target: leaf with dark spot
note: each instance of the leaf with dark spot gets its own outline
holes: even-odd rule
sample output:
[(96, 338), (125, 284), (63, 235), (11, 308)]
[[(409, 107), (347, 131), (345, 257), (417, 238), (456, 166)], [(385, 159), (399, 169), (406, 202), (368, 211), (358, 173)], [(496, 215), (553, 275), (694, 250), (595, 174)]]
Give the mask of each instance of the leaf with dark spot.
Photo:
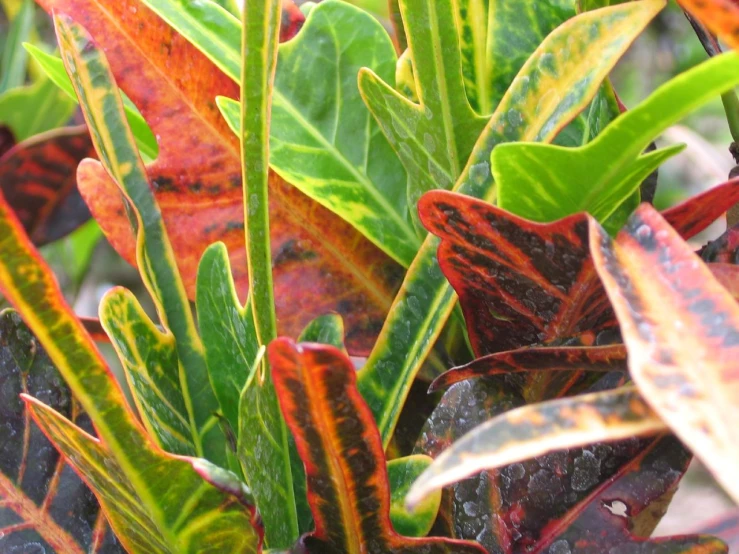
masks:
[(72, 232), (90, 218), (90, 213), (77, 190), (76, 175), (77, 166), (84, 158), (96, 156), (86, 128), (81, 126), (72, 128), (63, 128), (38, 135), (16, 145), (0, 158), (0, 189), (36, 245), (40, 246), (59, 239)]
[(356, 372), (348, 358), (334, 347), (314, 344), (295, 345), (291, 340), (282, 338), (270, 344), (268, 354), (274, 383), (283, 413), (293, 435), (307, 474), (308, 496), (316, 527), (314, 531), (303, 536), (291, 552), (309, 554), (389, 554), (393, 553), (418, 554), (454, 553), (483, 554), (484, 550), (476, 544), (443, 538), (408, 538), (395, 533), (390, 522), (390, 495), (386, 465), (381, 439), (370, 410), (356, 388)]
[(591, 223), (591, 248), (597, 269), (618, 317), (629, 355), (629, 368), (632, 378), (650, 405), (706, 465), (735, 501), (739, 502), (739, 483), (735, 477), (739, 461), (739, 372), (736, 367), (739, 356), (739, 305), (729, 292), (714, 278), (710, 270), (659, 214), (648, 205), (641, 205), (614, 242), (596, 223)]
[(44, 351), (14, 311), (8, 310), (0, 313), (0, 418), (4, 424), (0, 428), (0, 552), (55, 551), (61, 553), (101, 553), (112, 554), (125, 551), (113, 534), (95, 496), (67, 464), (29, 416), (19, 394), (23, 393), (35, 396), (91, 433), (92, 426)]

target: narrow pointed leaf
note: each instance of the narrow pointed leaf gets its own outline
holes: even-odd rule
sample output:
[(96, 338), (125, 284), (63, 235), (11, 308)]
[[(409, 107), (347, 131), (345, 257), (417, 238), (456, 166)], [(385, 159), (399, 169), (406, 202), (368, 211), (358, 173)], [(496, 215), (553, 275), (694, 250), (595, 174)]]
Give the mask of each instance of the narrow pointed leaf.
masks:
[[(661, 87), (637, 107), (623, 114), (613, 122), (595, 139), (587, 145), (576, 148), (566, 148), (550, 145), (524, 144), (504, 145), (492, 154), (493, 174), (499, 189), (499, 206), (522, 217), (536, 221), (553, 221), (578, 212), (588, 212), (600, 222), (605, 222), (639, 187), (642, 181), (669, 157), (681, 150), (679, 146), (643, 153), (652, 141), (666, 129), (709, 100), (739, 83), (739, 54), (729, 53), (714, 58), (682, 74)], [(624, 222), (624, 218), (607, 222), (610, 231), (618, 230)]]
[(100, 312), (102, 325), (109, 336), (123, 368), (138, 411), (149, 434), (163, 450), (174, 454), (195, 456), (196, 450), (185, 399), (182, 393), (180, 370), (174, 336), (170, 333), (164, 333), (158, 329), (145, 313), (133, 294), (128, 290), (118, 287), (108, 292), (101, 301)]
[(226, 467), (226, 445), (223, 431), (212, 421), (218, 404), (209, 381), (202, 343), (196, 329), (191, 309), (162, 217), (145, 170), (126, 120), (121, 100), (104, 53), (93, 42), (84, 28), (68, 19), (56, 15), (55, 22), (62, 56), (79, 98), (81, 107), (97, 152), (106, 171), (113, 179), (131, 211), (132, 225), (137, 231), (137, 257), (143, 280), (154, 301), (165, 328), (169, 329), (174, 337), (178, 361), (183, 368), (184, 378), (179, 381), (187, 407), (191, 441), (198, 456), (207, 458)]
[(105, 446), (122, 471), (115, 483), (133, 488), (141, 500), (136, 504), (150, 517), (166, 542), (167, 552), (176, 553), (202, 552), (203, 541), (212, 543), (221, 552), (247, 550), (257, 544), (258, 538), (252, 526), (252, 512), (248, 507), (230, 503), (232, 498), (208, 484), (194, 471), (189, 461), (167, 455), (153, 444), (130, 410), (120, 389), (102, 357), (66, 302), (50, 270), (35, 249), (5, 201), (0, 195), (0, 291), (19, 311), (90, 418)]
[(714, 33), (727, 42), (732, 48), (739, 49), (739, 7), (735, 0), (679, 0), (679, 4), (702, 22)]
[[(463, 172), (455, 185), (455, 190), (480, 198), (494, 199), (495, 190), (490, 171), (490, 153), (497, 144), (518, 140), (534, 140), (551, 141), (560, 129), (588, 104), (615, 63), (649, 21), (664, 5), (664, 0), (646, 0), (578, 16), (570, 20), (548, 36), (524, 66), (479, 138)], [(438, 238), (428, 235), (408, 272), (378, 339), (377, 343), (359, 377), (359, 387), (373, 411), (385, 445), (389, 442), (403, 401), (418, 370), (430, 351), (452, 311), (456, 297), (439, 267), (436, 256)], [(565, 59), (556, 58), (566, 48), (576, 47), (578, 52)], [(527, 119), (510, 118), (511, 114), (528, 114)], [(552, 66), (539, 62), (543, 59), (559, 63)], [(596, 37), (589, 35), (595, 29), (599, 30)], [(551, 90), (560, 91), (555, 98)]]
[(303, 536), (294, 551), (319, 554), (332, 553), (352, 554), (427, 553), (484, 553), (478, 545), (441, 538), (407, 538), (393, 531), (390, 520), (390, 494), (381, 438), (373, 421), (371, 412), (356, 388), (356, 373), (349, 359), (338, 350), (329, 346), (310, 344), (296, 345), (288, 339), (278, 339), (269, 346), (268, 353), (280, 404), (306, 468), (309, 501), (315, 521), (315, 531)]
[(733, 423), (739, 419), (739, 378), (736, 370), (739, 357), (739, 304), (715, 279), (709, 270), (656, 211), (647, 205), (641, 205), (614, 244), (595, 223), (591, 225), (591, 246), (597, 269), (618, 317), (629, 354), (629, 367), (633, 380), (652, 407), (707, 466), (733, 499), (739, 502), (739, 486), (733, 475), (739, 461), (737, 428)]
[[(239, 296), (245, 298), (246, 279), (240, 163), (238, 141), (225, 122), (213, 100), (218, 96), (238, 97), (238, 86), (139, 0), (110, 3), (99, 0), (39, 0), (46, 9), (75, 14), (107, 54), (118, 83), (140, 110), (162, 145), (157, 160), (147, 168), (189, 297), (194, 299), (197, 265), (206, 247), (219, 240), (227, 245)], [(366, 355), (373, 344), (398, 282), (399, 267), (342, 220), (316, 204), (273, 173), (270, 177), (273, 260), (280, 332), (296, 336), (313, 317), (332, 311), (341, 312), (347, 327), (347, 345), (351, 352)], [(81, 192), (112, 245), (130, 262), (135, 264), (135, 241), (117, 188), (97, 161), (81, 164), (77, 174)], [(307, 286), (314, 292), (311, 296), (301, 293)], [(236, 33), (236, 52), (241, 47)]]
[(25, 83), (27, 67), (27, 54), (21, 46), (29, 37), (33, 27), (35, 8), (34, 0), (23, 0), (19, 10), (12, 19), (2, 45), (2, 56), (0, 60), (0, 95), (13, 88), (20, 87)]
[(0, 188), (9, 204), (14, 208), (26, 231), (38, 247), (66, 236), (90, 218), (90, 213), (79, 194), (75, 180), (76, 167), (82, 159), (96, 155), (85, 127), (59, 129), (39, 135), (18, 144), (0, 158)]
[(579, 371), (600, 372), (627, 371), (625, 346), (620, 345), (572, 347), (528, 347), (487, 355), (465, 365), (450, 370), (439, 377), (432, 383), (430, 391), (441, 389), (463, 380), (487, 376), (517, 373), (560, 371)]
[(566, 398), (519, 407), (475, 428), (442, 453), (415, 483), (408, 496), (407, 503), (412, 506), (425, 497), (428, 493), (486, 469), (493, 469), (539, 456), (555, 451), (601, 442), (614, 441), (664, 432), (667, 428), (660, 418), (656, 415), (633, 387)]
[(380, 75), (369, 69), (363, 69), (359, 76), (359, 87), (366, 104), (401, 160), (408, 174), (408, 203), (413, 207), (424, 192), (437, 188), (451, 189), (459, 176), (487, 119), (476, 114), (468, 102), (463, 79), (459, 40), (455, 22), (455, 16), (451, 0), (434, 1), (422, 0), (399, 0), (400, 7), (417, 86), (418, 103), (411, 102), (399, 93)]
[(0, 312), (0, 379), (3, 383), (2, 412), (3, 427), (0, 435), (0, 551), (9, 552), (40, 548), (76, 554), (123, 553), (123, 548), (111, 531), (105, 516), (92, 492), (64, 461), (53, 446), (31, 420), (19, 395), (23, 393), (40, 398), (67, 417), (90, 429), (89, 422), (46, 354), (15, 312), (8, 310)]

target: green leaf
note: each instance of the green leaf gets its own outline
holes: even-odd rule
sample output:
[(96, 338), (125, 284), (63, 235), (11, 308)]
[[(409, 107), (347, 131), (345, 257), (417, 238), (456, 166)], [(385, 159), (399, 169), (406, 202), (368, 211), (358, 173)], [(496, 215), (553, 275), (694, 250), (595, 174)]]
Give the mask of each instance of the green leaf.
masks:
[[(32, 44), (23, 44), (25, 48), (51, 81), (72, 100), (76, 103), (77, 97), (70, 79), (65, 70), (63, 61), (59, 57), (49, 54)], [(156, 159), (158, 155), (158, 145), (156, 139), (148, 125), (141, 115), (136, 107), (125, 94), (121, 93), (128, 123), (135, 138), (140, 153), (149, 161)]]
[[(519, 140), (551, 141), (560, 129), (588, 104), (609, 72), (634, 39), (664, 5), (664, 0), (644, 0), (576, 16), (550, 34), (524, 66), (480, 137), (466, 166), (455, 186), (456, 191), (490, 201), (494, 200), (496, 191), (490, 171), (490, 153), (498, 144)], [(453, 308), (456, 297), (439, 268), (436, 256), (439, 240), (428, 236), (408, 273), (369, 359), (359, 375), (358, 387), (373, 411), (385, 445), (389, 442), (404, 399), (419, 368), (427, 356)]]
[[(641, 154), (658, 135), (692, 111), (739, 82), (739, 54), (728, 53), (709, 60), (677, 77), (658, 89), (640, 105), (617, 118), (592, 142), (582, 147), (572, 148), (535, 144), (512, 144), (501, 146), (492, 153), (493, 174), (499, 188), (499, 206), (522, 217), (536, 221), (552, 221), (574, 213), (586, 211), (601, 222), (605, 221), (638, 189), (641, 182), (664, 161), (681, 150), (681, 145)], [(609, 222), (610, 231), (617, 230), (626, 221), (624, 217)]]
[(401, 535), (412, 537), (425, 537), (431, 529), (437, 516), (441, 502), (441, 491), (430, 494), (411, 512), (406, 508), (405, 499), (412, 485), (416, 480), (433, 462), (432, 458), (425, 455), (418, 454), (392, 460), (387, 462), (388, 479), (391, 491), (390, 508), (390, 517), (394, 530)]
[[(242, 39), (240, 134), (249, 294), (257, 340), (260, 346), (266, 346), (277, 337), (270, 240), (270, 233), (268, 174), (270, 118), (278, 50), (281, 7), (281, 0), (244, 0)], [(299, 529), (290, 460), (287, 428), (281, 414), (267, 359), (263, 358), (258, 364), (254, 378), (246, 387), (241, 397), (238, 452), (241, 456), (244, 472), (253, 489), (264, 522), (266, 545), (272, 548), (289, 547), (298, 537)]]
[(342, 318), (339, 314), (329, 314), (320, 316), (309, 323), (302, 332), (298, 339), (299, 342), (311, 342), (332, 345), (346, 354), (346, 349), (344, 343), (344, 326)]
[(194, 320), (163, 221), (131, 132), (127, 125), (123, 108), (110, 68), (104, 55), (94, 44), (85, 30), (79, 25), (56, 18), (57, 30), (62, 56), (80, 100), (81, 108), (102, 163), (126, 199), (138, 237), (137, 254), (144, 282), (152, 296), (165, 328), (170, 329), (175, 339), (178, 360), (182, 367), (181, 387), (188, 411), (188, 420), (197, 455), (227, 466), (225, 433), (216, 425), (215, 415), (218, 405), (209, 380), (202, 343), (196, 331)]
[(193, 430), (190, 425), (185, 399), (182, 393), (181, 380), (174, 335), (160, 331), (147, 316), (136, 298), (129, 290), (118, 287), (109, 291), (102, 300), (99, 312), (102, 325), (109, 337), (122, 365), (138, 411), (150, 436), (166, 451), (175, 454), (192, 456), (196, 454), (197, 435), (193, 435)]
[(12, 88), (20, 87), (25, 83), (27, 67), (27, 52), (20, 46), (23, 42), (27, 41), (32, 30), (35, 10), (35, 3), (31, 0), (24, 0), (19, 11), (12, 20), (4, 42), (0, 62), (0, 95)]
[(67, 124), (74, 112), (75, 104), (64, 95), (49, 79), (41, 78), (31, 85), (9, 90), (0, 97), (0, 123), (9, 126), (13, 133), (16, 142), (20, 142), (40, 133), (48, 131)]
[(451, 189), (460, 174), (488, 118), (476, 115), (467, 99), (463, 78), (459, 42), (451, 0), (400, 0), (400, 6), (414, 69), (419, 103), (411, 102), (371, 69), (363, 69), (359, 76), (359, 87), (365, 102), (400, 158), (408, 174), (408, 204), (413, 207), (424, 192), (437, 188)]

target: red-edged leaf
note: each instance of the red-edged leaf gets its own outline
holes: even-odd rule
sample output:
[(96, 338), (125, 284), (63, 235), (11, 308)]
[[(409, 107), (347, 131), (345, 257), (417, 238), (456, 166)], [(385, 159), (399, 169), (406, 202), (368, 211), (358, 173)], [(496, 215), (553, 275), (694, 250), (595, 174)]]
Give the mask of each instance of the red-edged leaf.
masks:
[[(552, 223), (536, 223), (520, 218), (482, 201), (444, 191), (432, 191), (424, 196), (419, 204), (421, 219), (427, 228), (442, 239), (438, 254), (441, 268), (460, 298), (474, 352), (478, 357), (534, 345), (598, 346), (618, 342), (618, 324), (594, 268), (588, 246), (588, 222), (586, 214), (576, 214)], [(739, 200), (739, 180), (733, 180), (666, 211), (666, 217), (678, 227), (686, 238), (700, 231)], [(529, 381), (530, 399), (559, 396), (578, 383), (568, 374), (560, 375), (537, 373)]]
[(0, 156), (2, 156), (15, 145), (15, 138), (10, 128), (4, 125), (0, 125)]
[[(219, 239), (228, 247), (236, 281), (242, 297), (246, 287), (246, 270), (239, 144), (215, 105), (216, 95), (238, 98), (238, 86), (176, 32), (138, 0), (107, 2), (100, 0), (38, 0), (44, 8), (70, 14), (89, 31), (97, 44), (104, 49), (118, 83), (140, 110), (160, 143), (159, 158), (147, 167), (188, 294), (194, 299), (196, 267), (206, 247)], [(273, 174), (270, 183), (270, 222), (276, 305), (281, 333), (297, 336), (302, 328), (317, 316), (333, 310), (343, 316), (347, 330), (347, 348), (354, 354), (368, 354), (393, 298), (401, 269), (346, 223)], [(114, 248), (133, 264), (135, 257), (134, 241), (118, 190), (97, 161), (84, 161), (78, 169), (78, 182), (83, 196)]]
[(385, 459), (381, 439), (370, 410), (356, 388), (356, 372), (347, 356), (334, 347), (309, 343), (297, 345), (288, 339), (278, 339), (269, 346), (268, 353), (273, 378), (284, 416), (295, 438), (297, 448), (306, 470), (309, 503), (313, 513), (316, 530), (302, 537), (294, 552), (317, 554), (464, 553), (484, 554), (479, 545), (443, 538), (406, 538), (393, 531), (389, 516), (390, 496)]
[(91, 433), (92, 426), (45, 352), (15, 312), (7, 310), (0, 314), (0, 418), (4, 424), (0, 428), (0, 552), (54, 552), (75, 554), (114, 553), (125, 551), (111, 531), (94, 495), (66, 463), (30, 417), (19, 395), (23, 393), (35, 396)]
[(0, 189), (8, 202), (15, 211), (34, 244), (41, 245), (60, 239), (74, 230), (90, 218), (90, 213), (78, 191), (75, 177), (76, 169), (82, 159), (96, 155), (85, 126), (70, 128), (60, 128), (31, 138), (16, 145), (0, 158)]
[[(691, 457), (676, 439), (658, 438), (595, 445), (553, 453), (466, 479), (447, 489), (450, 506), (449, 518), (455, 537), (476, 538), (492, 553), (510, 554), (523, 552), (556, 553), (705, 552), (701, 550), (684, 550), (683, 546), (708, 545), (706, 552), (724, 552), (719, 543), (702, 538), (677, 539), (656, 543), (641, 543), (634, 535), (649, 536), (666, 508), (665, 496), (669, 500)], [(522, 400), (495, 378), (483, 378), (455, 384), (447, 391), (423, 432), (417, 450), (435, 457), (468, 431), (491, 418), (521, 404)]]
[(706, 465), (735, 501), (739, 502), (739, 483), (736, 479), (736, 470), (739, 465), (739, 369), (739, 305), (713, 276), (708, 268), (658, 213), (648, 205), (641, 205), (631, 217), (615, 242), (592, 221), (590, 242), (597, 269), (618, 317), (629, 354), (629, 368), (633, 381), (652, 408)]
[(585, 371), (594, 372), (627, 371), (626, 348), (620, 344), (615, 345), (584, 347), (553, 347), (525, 348), (493, 354), (479, 358), (465, 365), (450, 370), (440, 376), (432, 383), (430, 391), (441, 389), (463, 380), (477, 377), (516, 373), (524, 373), (540, 371)]

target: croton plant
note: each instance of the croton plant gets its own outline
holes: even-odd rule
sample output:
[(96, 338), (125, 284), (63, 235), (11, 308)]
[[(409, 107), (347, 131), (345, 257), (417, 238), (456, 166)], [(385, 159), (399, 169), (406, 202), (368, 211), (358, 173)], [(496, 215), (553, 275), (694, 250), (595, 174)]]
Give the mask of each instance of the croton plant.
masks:
[[(296, 5), (270, 0), (109, 0), (36, 0), (53, 19), (59, 53), (32, 44), (34, 3), (2, 0), (10, 19), (1, 68), (0, 107), (26, 113), (0, 128), (0, 292), (13, 307), (0, 314), (0, 553), (57, 553), (544, 554), (708, 554), (728, 552), (725, 542), (708, 534), (651, 538), (693, 456), (698, 457), (736, 503), (739, 498), (739, 226), (700, 250), (689, 240), (739, 202), (739, 179), (730, 180), (661, 213), (651, 206), (658, 167), (683, 147), (656, 148), (655, 141), (666, 129), (720, 94), (739, 142), (739, 54), (720, 50), (739, 46), (739, 1), (680, 0), (710, 57), (666, 83), (630, 110), (620, 100), (607, 76), (635, 39), (666, 6), (665, 0), (390, 0), (391, 27), (343, 0)], [(91, 216), (118, 253), (137, 267), (152, 302), (118, 286), (104, 294), (97, 319), (77, 318), (38, 247), (59, 240)], [(119, 383), (95, 343), (111, 342), (126, 376)], [(78, 126), (57, 129), (77, 113)], [(37, 81), (23, 89), (29, 66)]]

